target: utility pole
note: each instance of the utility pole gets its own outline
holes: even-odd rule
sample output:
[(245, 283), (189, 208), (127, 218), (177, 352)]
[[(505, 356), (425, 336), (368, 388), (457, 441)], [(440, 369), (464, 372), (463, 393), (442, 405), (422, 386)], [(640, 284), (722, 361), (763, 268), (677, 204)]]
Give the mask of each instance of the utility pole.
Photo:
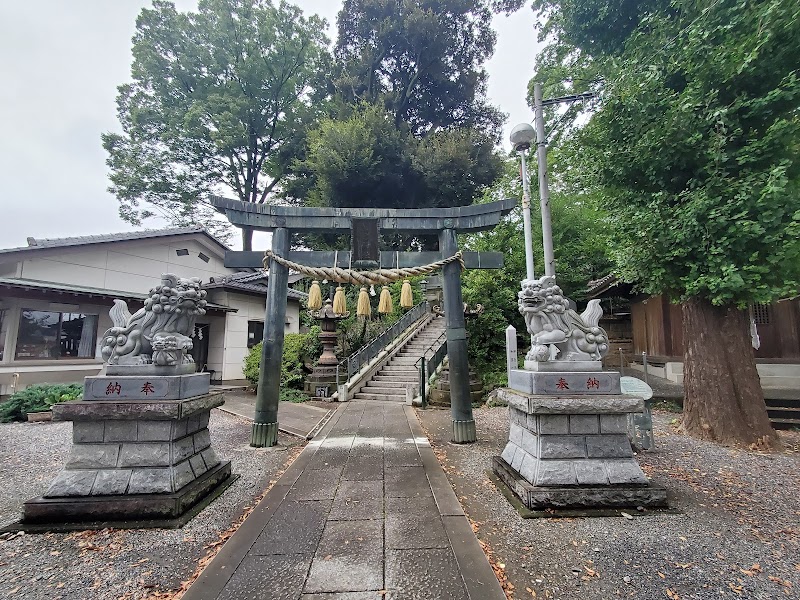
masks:
[(591, 92), (546, 100), (542, 100), (542, 83), (534, 83), (534, 113), (537, 148), (538, 177), (540, 196), (540, 202), (545, 269), (545, 275), (555, 275), (549, 188), (547, 176), (547, 142), (544, 127), (543, 107), (549, 105), (589, 99), (596, 97), (595, 93)]
[(547, 176), (547, 154), (543, 112), (542, 87), (541, 83), (534, 83), (534, 110), (537, 150), (538, 176), (540, 196), (540, 202), (544, 256), (544, 267), (546, 277), (555, 275), (549, 191)]

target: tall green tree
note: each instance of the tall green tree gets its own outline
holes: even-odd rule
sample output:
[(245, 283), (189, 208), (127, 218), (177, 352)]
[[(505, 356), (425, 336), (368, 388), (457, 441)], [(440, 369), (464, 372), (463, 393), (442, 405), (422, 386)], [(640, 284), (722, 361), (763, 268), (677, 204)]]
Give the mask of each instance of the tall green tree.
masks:
[[(275, 5), (269, 0), (200, 0), (197, 12), (180, 13), (170, 1), (154, 0), (153, 7), (140, 12), (133, 41), (132, 82), (119, 87), (117, 106), (123, 134), (104, 133), (103, 146), (107, 150), (112, 192), (119, 198), (121, 218), (138, 225), (157, 211), (179, 225), (200, 222), (216, 231), (226, 226), (215, 220), (204, 199), (210, 193), (231, 193), (244, 202), (263, 203), (278, 191), (295, 158), (304, 151), (306, 130), (316, 121), (325, 87), (323, 76), (328, 60), (324, 21), (315, 16), (305, 18), (299, 8), (283, 1)], [(243, 228), (243, 248), (251, 250), (252, 230)]]
[(348, 112), (350, 116), (323, 119), (318, 127), (309, 134), (308, 152), (302, 166), (314, 176), (315, 183), (305, 200), (307, 205), (398, 208), (409, 207), (420, 208), (461, 206), (470, 204), (486, 190), (502, 172), (502, 161), (495, 151), (493, 142), (473, 128), (461, 127), (432, 131), (418, 139), (403, 124), (397, 129), (392, 117), (383, 107), (372, 104), (361, 103)]
[(496, 37), (491, 27), (491, 3), (485, 0), (345, 0), (337, 19), (338, 31), (335, 53), (340, 75), (333, 82), (341, 96), (351, 102), (382, 103), (393, 118), (396, 126), (406, 123), (415, 135), (456, 125), (476, 127), (496, 135), (502, 120), (500, 113), (486, 101), (487, 74), (483, 66), (493, 53)]
[(307, 157), (296, 166), (300, 176), (291, 191), (307, 204), (331, 206), (369, 206), (418, 208), (468, 205), (478, 198), (501, 173), (501, 162), (494, 150), (503, 116), (486, 101), (486, 73), (484, 64), (493, 52), (496, 37), (490, 26), (492, 3), (485, 0), (346, 0), (338, 16), (338, 36), (331, 82), (334, 98), (330, 115), (310, 136)]
[(570, 87), (592, 83), (602, 94), (600, 107), (572, 141), (584, 150), (584, 160), (570, 172), (585, 188), (600, 194), (615, 221), (621, 273), (647, 293), (662, 294), (682, 304), (685, 390), (684, 427), (694, 435), (727, 443), (769, 443), (776, 438), (768, 419), (751, 346), (747, 305), (756, 302), (768, 302), (799, 289), (800, 273), (800, 5), (782, 0), (646, 0), (535, 0), (551, 42), (538, 74), (553, 88), (564, 85), (565, 73), (593, 74), (567, 83)]

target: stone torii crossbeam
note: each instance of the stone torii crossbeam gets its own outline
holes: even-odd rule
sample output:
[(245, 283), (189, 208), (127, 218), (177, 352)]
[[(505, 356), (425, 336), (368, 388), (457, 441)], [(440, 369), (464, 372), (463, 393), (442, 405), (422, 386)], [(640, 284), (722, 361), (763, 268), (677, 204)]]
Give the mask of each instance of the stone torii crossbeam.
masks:
[[(367, 269), (386, 269), (422, 266), (453, 256), (458, 252), (457, 233), (472, 233), (492, 229), (517, 204), (514, 199), (463, 207), (413, 210), (361, 208), (320, 208), (261, 205), (212, 196), (211, 204), (235, 226), (273, 232), (272, 251), (274, 255), (311, 267), (333, 267)], [(263, 345), (251, 445), (258, 448), (277, 444), (280, 371), (284, 337), (288, 268), (275, 261), (270, 261)], [(470, 397), (466, 334), (461, 287), (460, 264), (453, 262), (443, 267), (443, 286), (451, 387), (452, 440), (457, 443), (475, 442), (476, 434)], [(379, 237), (382, 230), (420, 236), (438, 232), (439, 252), (411, 252), (379, 251)], [(290, 251), (291, 233), (347, 234), (352, 232), (352, 251)], [(466, 268), (502, 268), (504, 254), (497, 252), (465, 252), (462, 257)], [(261, 268), (265, 253), (249, 251), (226, 253), (225, 266), (232, 268)]]

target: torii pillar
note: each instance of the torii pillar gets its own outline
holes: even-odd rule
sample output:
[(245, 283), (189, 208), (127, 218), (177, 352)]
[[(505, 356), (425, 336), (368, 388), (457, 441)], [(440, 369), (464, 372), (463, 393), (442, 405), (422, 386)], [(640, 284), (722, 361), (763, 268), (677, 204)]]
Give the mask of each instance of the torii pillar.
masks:
[[(466, 328), (461, 285), (461, 266), (457, 263), (451, 263), (443, 267), (443, 287), (445, 314), (447, 333), (447, 348), (450, 371), (451, 414), (453, 423), (452, 441), (456, 443), (468, 443), (476, 441), (476, 429), (472, 411), (470, 391)], [(443, 256), (453, 256), (458, 250), (456, 230), (449, 228), (441, 231), (439, 235), (439, 246)]]
[[(414, 210), (359, 208), (319, 208), (260, 205), (212, 196), (211, 204), (235, 226), (273, 232), (273, 254), (308, 267), (332, 267), (348, 268), (351, 264), (351, 252), (290, 251), (292, 233), (343, 233), (354, 230), (354, 221), (358, 227), (374, 228), (376, 237), (382, 229), (414, 235), (429, 235), (437, 230), (439, 237), (439, 252), (379, 252), (376, 240), (366, 248), (353, 244), (352, 264), (361, 268), (406, 268), (426, 265), (451, 257), (458, 251), (457, 233), (477, 232), (491, 229), (514, 208), (516, 201), (512, 199), (465, 207)], [(255, 447), (273, 446), (277, 443), (280, 378), (289, 269), (273, 260), (270, 264), (262, 355), (251, 443)], [(452, 441), (458, 443), (475, 442), (476, 434), (470, 395), (466, 332), (461, 289), (461, 267), (456, 261), (443, 267), (444, 292), (451, 391)], [(504, 254), (497, 252), (464, 252), (462, 258), (467, 268), (502, 268)], [(225, 266), (231, 268), (258, 268), (262, 266), (263, 252), (226, 252)]]

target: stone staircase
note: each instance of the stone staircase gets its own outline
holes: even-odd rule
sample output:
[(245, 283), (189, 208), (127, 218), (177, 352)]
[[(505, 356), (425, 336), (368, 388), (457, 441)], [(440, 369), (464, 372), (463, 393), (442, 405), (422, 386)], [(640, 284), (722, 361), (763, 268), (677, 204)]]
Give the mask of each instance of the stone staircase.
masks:
[(408, 340), (404, 345), (352, 398), (359, 399), (364, 399), (394, 402), (406, 402), (406, 387), (419, 385), (419, 372), (415, 365), (426, 350), (440, 338), (445, 330), (445, 319), (441, 317), (432, 319), (412, 336)]
[(800, 398), (796, 393), (786, 397), (774, 397), (779, 394), (770, 394), (768, 389), (766, 396), (774, 396), (765, 398), (767, 410), (773, 428), (778, 429), (783, 429), (800, 428)]

